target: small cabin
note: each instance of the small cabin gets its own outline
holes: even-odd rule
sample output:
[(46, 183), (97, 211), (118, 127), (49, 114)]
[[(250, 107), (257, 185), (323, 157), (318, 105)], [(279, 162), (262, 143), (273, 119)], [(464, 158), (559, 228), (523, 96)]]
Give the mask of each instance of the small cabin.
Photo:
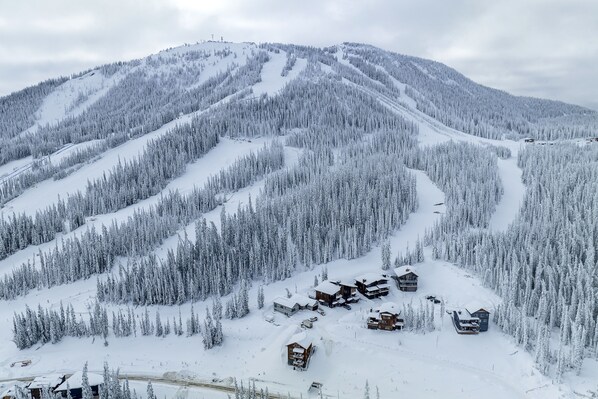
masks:
[(413, 292), (417, 291), (418, 285), (418, 275), (415, 268), (412, 266), (402, 266), (395, 269), (395, 279), (397, 283), (398, 288), (402, 291)]
[(294, 295), (290, 298), (280, 297), (276, 298), (273, 302), (274, 310), (284, 314), (288, 316), (291, 316), (301, 310), (317, 310), (318, 306), (318, 301), (309, 298), (301, 295)]
[(467, 309), (463, 308), (464, 309), (454, 310), (453, 313), (453, 323), (458, 334), (478, 334), (480, 331), (480, 319), (470, 314), (470, 313)]
[(310, 310), (314, 311), (318, 309), (318, 301), (317, 301), (303, 295), (294, 294), (290, 299), (296, 303), (299, 307), (300, 310)]
[(292, 337), (287, 344), (287, 359), (288, 365), (293, 366), (293, 369), (298, 370), (303, 370), (307, 369), (309, 362), (314, 350), (313, 342), (306, 332), (300, 332)]
[(388, 283), (388, 276), (384, 274), (370, 273), (365, 274), (355, 278), (355, 284), (358, 291), (367, 298), (370, 299), (379, 298), (379, 297), (388, 295), (390, 287)]
[(282, 297), (277, 297), (273, 302), (274, 310), (284, 314), (287, 316), (291, 316), (296, 313), (300, 310), (300, 305), (288, 298)]
[(370, 309), (367, 322), (367, 328), (369, 329), (393, 331), (396, 330), (402, 330), (404, 326), (404, 321), (400, 316), (400, 311), (397, 305), (388, 301), (377, 308)]
[(47, 388), (50, 393), (53, 393), (57, 387), (63, 383), (66, 379), (65, 375), (61, 374), (49, 374), (51, 375), (40, 376), (36, 377), (27, 387), (30, 394), (33, 399), (40, 399), (42, 396), (42, 391)]
[(485, 308), (478, 305), (468, 305), (466, 308), (470, 315), (479, 319), (479, 331), (482, 332), (488, 331), (489, 325), (489, 318), (490, 312)]
[[(63, 397), (68, 397), (67, 392), (67, 386), (72, 399), (83, 399), (83, 373), (79, 370), (70, 377), (58, 387), (55, 389), (55, 393), (59, 394)], [(87, 376), (89, 385), (91, 389), (94, 398), (98, 398), (100, 388), (103, 384), (103, 376), (98, 374), (88, 373)]]
[(340, 304), (341, 299), (342, 301), (341, 291), (341, 287), (329, 281), (324, 281), (315, 288), (316, 300), (323, 305), (330, 307), (334, 307)]

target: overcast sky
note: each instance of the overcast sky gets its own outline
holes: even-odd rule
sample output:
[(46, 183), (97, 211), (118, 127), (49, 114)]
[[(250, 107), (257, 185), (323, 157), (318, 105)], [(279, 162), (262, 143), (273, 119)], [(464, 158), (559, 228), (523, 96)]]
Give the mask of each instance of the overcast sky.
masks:
[(455, 68), (477, 82), (518, 94), (563, 100), (598, 109), (598, 0), (372, 0), (364, 1), (286, 0), (176, 0), (170, 1), (136, 0), (0, 0), (0, 96), (48, 78), (70, 74), (104, 63), (141, 57), (166, 48), (222, 36), (228, 41), (281, 42), (324, 46), (349, 41), (369, 43), (387, 50), (437, 60)]

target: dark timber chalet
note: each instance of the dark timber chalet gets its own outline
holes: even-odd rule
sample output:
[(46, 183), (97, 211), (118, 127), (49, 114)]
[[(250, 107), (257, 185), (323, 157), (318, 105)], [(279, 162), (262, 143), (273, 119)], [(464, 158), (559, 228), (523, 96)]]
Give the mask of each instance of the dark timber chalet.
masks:
[(329, 307), (333, 307), (358, 301), (356, 291), (358, 290), (354, 284), (337, 281), (329, 281), (327, 280), (318, 285), (315, 289), (316, 296), (316, 300), (321, 304)]
[(400, 316), (400, 311), (395, 303), (387, 302), (376, 308), (370, 309), (370, 312), (368, 316), (367, 325), (368, 329), (376, 329), (392, 331), (395, 330), (401, 330), (404, 325), (404, 320)]
[(453, 323), (458, 334), (478, 334), (480, 331), (480, 319), (470, 314), (468, 310), (464, 308), (456, 310), (453, 311)]
[(477, 303), (467, 304), (466, 308), (470, 315), (479, 319), (479, 331), (484, 332), (488, 330), (489, 326), (489, 317), (490, 313), (487, 307), (483, 307)]
[(395, 269), (395, 279), (397, 283), (399, 290), (404, 291), (413, 292), (417, 291), (418, 285), (418, 275), (415, 268), (412, 266), (402, 266)]
[(287, 345), (287, 353), (288, 365), (293, 366), (293, 369), (298, 370), (303, 370), (307, 369), (309, 362), (314, 350), (314, 346), (312, 340), (305, 331), (304, 331), (292, 336)]
[(362, 275), (355, 278), (355, 284), (358, 291), (368, 299), (378, 298), (379, 297), (388, 295), (389, 291), (388, 276), (384, 274), (371, 273), (367, 273)]

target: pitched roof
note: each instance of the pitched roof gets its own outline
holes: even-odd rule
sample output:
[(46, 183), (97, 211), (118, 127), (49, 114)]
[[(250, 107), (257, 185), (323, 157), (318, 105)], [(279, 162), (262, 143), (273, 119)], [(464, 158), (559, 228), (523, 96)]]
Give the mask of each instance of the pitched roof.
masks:
[(394, 271), (397, 276), (398, 277), (402, 277), (410, 273), (414, 273), (418, 277), (417, 270), (414, 266), (406, 265), (408, 266), (403, 266), (395, 268)]
[[(56, 391), (67, 391), (67, 385), (68, 383), (69, 390), (82, 388), (82, 379), (83, 375), (81, 371), (77, 371), (56, 389)], [(103, 376), (98, 374), (88, 373), (88, 381), (90, 386), (97, 386), (103, 384)]]
[(273, 302), (281, 305), (291, 309), (297, 305), (301, 307), (304, 307), (309, 305), (313, 306), (318, 302), (303, 295), (294, 294), (291, 298), (281, 297), (276, 298)]
[(300, 294), (294, 294), (290, 299), (291, 302), (294, 302), (300, 306), (303, 307), (310, 305), (313, 306), (317, 303), (317, 301)]
[(387, 276), (380, 273), (366, 273), (356, 277), (355, 280), (356, 281), (363, 283), (367, 285), (381, 280), (388, 280)]
[(398, 306), (394, 303), (390, 302), (386, 302), (382, 304), (376, 309), (381, 313), (383, 313), (400, 314), (400, 310)]
[(291, 298), (281, 297), (276, 297), (273, 302), (288, 308), (292, 308), (291, 309), (297, 305), (297, 303), (293, 300)]
[(302, 331), (292, 336), (289, 340), (287, 344), (287, 346), (294, 344), (297, 344), (304, 348), (308, 348), (312, 343), (313, 341), (306, 331)]
[(472, 301), (468, 303), (463, 307), (466, 309), (471, 313), (475, 313), (480, 310), (486, 311), (486, 312), (490, 313), (490, 310), (493, 308), (486, 303), (482, 301)]
[(29, 384), (28, 389), (40, 389), (44, 387), (49, 387), (53, 388), (60, 384), (63, 380), (65, 376), (62, 374), (48, 374), (50, 375), (39, 376), (35, 378), (31, 384)]
[(324, 281), (318, 285), (314, 290), (319, 291), (329, 295), (334, 295), (340, 291), (340, 286), (337, 285), (329, 281)]

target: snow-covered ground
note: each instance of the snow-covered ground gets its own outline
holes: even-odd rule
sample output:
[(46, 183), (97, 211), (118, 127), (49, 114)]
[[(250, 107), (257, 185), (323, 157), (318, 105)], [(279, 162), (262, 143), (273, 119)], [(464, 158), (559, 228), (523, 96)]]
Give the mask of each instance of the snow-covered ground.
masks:
[[(258, 282), (254, 282), (250, 295), (251, 314), (241, 320), (223, 320), (224, 346), (204, 351), (200, 337), (165, 337), (108, 338), (108, 347), (99, 339), (65, 338), (60, 344), (37, 346), (20, 352), (12, 341), (11, 329), (13, 312), (40, 305), (56, 309), (61, 303), (72, 303), (77, 313), (86, 314), (96, 295), (96, 278), (34, 292), (0, 305), (0, 361), (0, 382), (55, 372), (75, 372), (88, 360), (92, 371), (101, 371), (104, 361), (134, 379), (131, 385), (141, 393), (145, 393), (145, 380), (153, 379), (157, 397), (225, 398), (227, 393), (214, 388), (231, 385), (233, 378), (246, 382), (251, 378), (259, 388), (298, 398), (307, 396), (307, 389), (314, 380), (322, 383), (325, 397), (361, 398), (367, 379), (374, 394), (377, 386), (382, 398), (412, 397), (417, 398), (572, 398), (575, 386), (581, 396), (591, 397), (589, 391), (596, 388), (598, 364), (586, 358), (580, 377), (566, 374), (566, 385), (555, 384), (536, 370), (531, 355), (518, 347), (491, 322), (489, 331), (475, 336), (457, 335), (448, 316), (435, 306), (435, 331), (429, 333), (372, 331), (365, 328), (367, 311), (383, 301), (363, 299), (350, 310), (342, 308), (326, 309), (326, 316), (304, 311), (289, 318), (273, 311), (271, 301), (288, 291), (306, 294), (311, 290), (316, 275), (320, 278), (322, 265), (309, 270), (298, 270), (292, 278), (264, 286), (267, 307), (258, 311), (256, 303)], [(404, 94), (405, 84), (394, 81), (403, 94), (399, 100), (378, 96), (381, 103), (418, 125), (420, 146), (428, 146), (452, 140), (477, 144), (506, 146), (512, 151), (512, 158), (498, 161), (498, 169), (505, 191), (490, 222), (491, 231), (504, 231), (516, 218), (525, 190), (516, 161), (520, 142), (490, 140), (471, 136), (447, 127), (415, 109), (415, 104)], [(492, 308), (502, 301), (493, 292), (483, 287), (478, 279), (452, 264), (433, 260), (427, 248), (426, 260), (417, 266), (421, 278), (417, 293), (404, 293), (393, 287), (385, 300), (417, 307), (428, 304), (424, 297), (431, 295), (441, 298), (448, 309), (461, 307), (474, 301)], [(35, 213), (57, 199), (84, 188), (87, 180), (99, 177), (120, 161), (137, 157), (149, 142), (179, 123), (188, 123), (193, 114), (188, 114), (149, 134), (107, 151), (101, 158), (60, 181), (45, 181), (28, 190), (0, 211), (3, 216), (13, 212)], [(417, 180), (418, 207), (405, 224), (390, 236), (392, 256), (413, 246), (444, 212), (444, 195), (423, 172), (412, 170)], [(224, 139), (202, 158), (187, 166), (186, 172), (168, 184), (164, 191), (177, 190), (184, 193), (205, 183), (208, 177), (272, 139), (265, 138), (248, 141)], [(158, 55), (170, 56), (196, 50), (212, 52), (197, 83), (245, 60), (255, 45), (211, 42), (168, 50)], [(286, 365), (285, 345), (304, 319), (316, 315), (320, 318), (310, 331), (317, 349), (307, 372), (298, 372)], [(271, 58), (262, 69), (262, 81), (253, 87), (254, 94), (274, 95), (304, 70), (307, 61), (299, 58), (287, 77), (279, 76), (286, 61), (286, 53), (270, 53)], [(325, 265), (330, 279), (351, 279), (364, 272), (380, 272), (380, 248), (376, 247), (359, 259), (333, 261)], [(77, 94), (66, 86), (53, 94), (63, 96), (61, 100), (40, 110), (38, 123), (49, 123), (62, 117)], [(90, 218), (85, 226), (67, 235), (78, 234), (86, 228), (125, 219), (136, 210), (156, 203), (159, 194), (114, 213)], [(40, 252), (50, 250), (64, 235), (51, 242), (26, 248), (0, 262), (0, 276)], [(224, 206), (230, 214), (257, 197), (264, 184), (262, 180), (229, 196)], [(193, 240), (193, 222), (164, 242), (154, 253), (162, 257), (185, 233)], [(192, 305), (188, 303), (178, 307), (152, 307), (151, 314), (158, 308), (163, 320), (182, 314), (186, 318)], [(28, 158), (0, 166), (0, 179), (25, 168), (32, 162)], [(89, 80), (90, 101), (109, 85), (95, 75), (83, 76)], [(287, 168), (297, 162), (299, 150), (284, 148)], [(203, 216), (218, 227), (221, 206)], [(212, 302), (208, 301), (193, 304), (201, 319)], [(26, 359), (33, 361), (29, 367), (10, 368), (12, 362)], [(214, 57), (215, 52), (228, 47), (234, 52), (226, 57)], [(54, 163), (74, 148), (70, 147), (51, 157)], [(197, 386), (191, 386), (178, 380), (196, 381)], [(334, 73), (330, 67), (322, 64), (323, 71)], [(274, 315), (274, 323), (265, 322), (270, 315)]]
[(504, 192), (489, 223), (489, 227), (491, 231), (500, 232), (505, 231), (516, 218), (526, 192), (526, 188), (522, 180), (522, 171), (518, 166), (516, 156), (510, 158), (505, 160), (498, 158), (498, 171), (504, 188)]
[[(515, 347), (508, 338), (492, 325), (489, 332), (474, 336), (456, 335), (449, 318), (436, 307), (437, 330), (431, 333), (391, 332), (372, 331), (365, 328), (365, 317), (369, 308), (382, 302), (363, 299), (349, 311), (342, 308), (326, 310), (326, 316), (320, 316), (311, 333), (318, 348), (307, 371), (298, 372), (287, 366), (284, 357), (284, 344), (299, 328), (300, 321), (313, 313), (301, 312), (289, 318), (279, 313), (274, 314), (274, 323), (265, 322), (264, 315), (273, 313), (271, 300), (289, 290), (307, 294), (321, 267), (299, 273), (290, 279), (265, 286), (267, 307), (260, 311), (256, 307), (257, 282), (250, 292), (251, 313), (246, 318), (223, 322), (225, 345), (205, 352), (200, 337), (166, 337), (109, 338), (109, 346), (105, 347), (102, 340), (66, 338), (61, 343), (18, 351), (12, 342), (10, 328), (0, 330), (0, 380), (41, 374), (51, 371), (73, 372), (89, 361), (91, 370), (100, 371), (104, 361), (137, 378), (158, 379), (166, 374), (183, 375), (196, 381), (227, 385), (233, 377), (242, 380), (254, 379), (258, 387), (268, 387), (270, 392), (289, 393), (295, 397), (304, 396), (311, 381), (323, 382), (325, 395), (361, 398), (366, 379), (372, 388), (378, 387), (382, 398), (399, 396), (461, 398), (478, 396), (482, 391), (487, 398), (523, 397), (536, 398), (557, 397), (557, 387), (534, 370), (531, 356)], [(431, 260), (428, 252), (425, 262), (419, 265), (420, 287), (417, 293), (403, 293), (393, 287), (386, 300), (420, 306), (426, 295), (432, 294), (443, 299), (448, 307), (459, 307), (474, 300), (493, 306), (501, 300), (482, 286), (479, 281), (451, 264)], [(438, 218), (444, 207), (433, 205), (444, 201), (444, 194), (421, 172), (415, 171), (420, 207), (391, 239), (393, 253), (414, 245), (416, 238)], [(23, 310), (25, 304), (58, 307), (61, 301), (72, 303), (76, 311), (85, 313), (95, 294), (95, 278), (69, 285), (30, 293), (26, 297), (5, 303), (0, 309), (0, 323), (10, 326), (13, 310)], [(361, 273), (380, 271), (380, 248), (376, 248), (360, 259), (334, 261), (326, 265), (330, 279), (350, 279)], [(220, 398), (223, 392), (192, 388), (193, 397)], [(158, 307), (163, 318), (178, 315), (179, 307)], [(33, 363), (27, 368), (10, 368), (10, 362), (29, 358)], [(180, 387), (166, 384), (159, 387), (164, 394), (178, 392)], [(209, 304), (195, 303), (195, 309), (201, 313)], [(188, 314), (191, 304), (180, 306), (183, 314)], [(368, 367), (359, 366), (366, 360)]]
[(307, 64), (307, 59), (298, 58), (293, 67), (286, 76), (281, 76), (281, 73), (287, 61), (287, 53), (281, 50), (279, 53), (269, 52), (270, 60), (264, 64), (261, 74), (261, 81), (254, 85), (252, 88), (254, 95), (259, 97), (260, 95), (265, 94), (272, 96), (284, 88), (285, 85), (296, 78), (305, 68)]

